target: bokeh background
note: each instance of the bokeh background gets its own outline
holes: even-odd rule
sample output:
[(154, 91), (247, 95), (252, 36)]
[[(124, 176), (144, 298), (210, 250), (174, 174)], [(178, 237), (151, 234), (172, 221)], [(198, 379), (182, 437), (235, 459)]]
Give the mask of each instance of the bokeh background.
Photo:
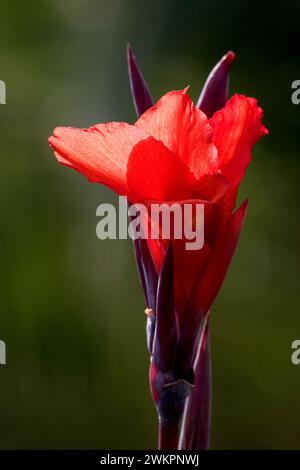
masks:
[(0, 447), (4, 449), (63, 448), (141, 449), (156, 447), (156, 417), (148, 389), (148, 356), (145, 344), (144, 302), (137, 275), (130, 241), (99, 241), (96, 237), (96, 207), (102, 202), (116, 201), (115, 196), (105, 188), (90, 184), (80, 174), (56, 164), (46, 140), (56, 125), (88, 126), (96, 122), (115, 120), (135, 121), (135, 115), (129, 91), (125, 56), (127, 40), (131, 43), (155, 98), (172, 89), (179, 89), (189, 85), (192, 98), (196, 99), (210, 69), (229, 48), (238, 54), (231, 75), (231, 90), (257, 97), (265, 112), (265, 122), (271, 133), (257, 145), (240, 197), (249, 196), (250, 204), (247, 220), (232, 267), (212, 312), (213, 390), (212, 449), (300, 448), (300, 367), (291, 364), (291, 342), (300, 338), (299, 279), (299, 128), (300, 108), (291, 103), (291, 82), (299, 78), (299, 2), (295, 0), (277, 2), (228, 0), (193, 1), (89, 0), (2, 0), (0, 10), (0, 78), (7, 84), (7, 104), (0, 106), (0, 144), (1, 284), (0, 338), (7, 343), (7, 365), (0, 367)]

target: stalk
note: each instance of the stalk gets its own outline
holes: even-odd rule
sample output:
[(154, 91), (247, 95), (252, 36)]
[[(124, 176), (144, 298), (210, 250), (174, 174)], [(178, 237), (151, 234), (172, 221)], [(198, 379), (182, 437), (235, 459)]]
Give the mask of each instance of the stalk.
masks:
[(180, 429), (181, 419), (178, 420), (166, 421), (159, 419), (159, 450), (177, 450), (179, 445), (179, 441)]
[(209, 448), (210, 440), (211, 416), (211, 359), (209, 319), (207, 319), (201, 336), (198, 354), (195, 363), (195, 381), (193, 390), (186, 403), (181, 432), (179, 448), (183, 450), (206, 450)]

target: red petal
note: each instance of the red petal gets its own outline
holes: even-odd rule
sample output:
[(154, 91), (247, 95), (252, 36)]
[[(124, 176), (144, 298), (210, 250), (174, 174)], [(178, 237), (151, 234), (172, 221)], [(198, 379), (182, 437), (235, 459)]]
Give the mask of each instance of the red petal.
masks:
[(205, 175), (200, 178), (197, 182), (193, 189), (193, 197), (206, 200), (208, 201), (215, 202), (222, 198), (225, 194), (228, 188), (228, 181), (223, 175), (219, 174), (213, 175)]
[(191, 100), (185, 91), (173, 91), (168, 93), (161, 98), (156, 105), (151, 108), (142, 115), (136, 124), (139, 128), (143, 129), (150, 135), (161, 141), (184, 162), (195, 175), (197, 179), (204, 174), (216, 172), (218, 167), (217, 152), (215, 147), (212, 142), (212, 130), (205, 114), (195, 107)]
[(186, 240), (172, 240), (174, 259), (174, 273), (175, 299), (176, 309), (178, 316), (181, 320), (184, 318), (188, 308), (188, 303), (191, 293), (200, 274), (204, 269), (211, 255), (211, 250), (209, 244), (205, 241), (203, 247), (199, 250), (186, 250), (185, 246)]
[(53, 135), (49, 139), (50, 145), (54, 148), (56, 157), (59, 162), (63, 164), (71, 167), (83, 174), (91, 181), (105, 184), (119, 194), (127, 194), (126, 180), (127, 162), (131, 151), (134, 145), (139, 141), (147, 137), (146, 133), (140, 129), (125, 123), (113, 123), (99, 124), (87, 129), (78, 129), (70, 127), (59, 127), (54, 130)]
[(259, 138), (268, 133), (261, 121), (263, 113), (262, 109), (257, 106), (257, 100), (253, 98), (249, 98), (243, 95), (234, 95), (227, 103), (223, 109), (215, 113), (209, 122), (214, 130), (214, 135), (213, 140), (218, 150), (221, 171), (229, 181), (231, 188), (235, 188), (239, 184), (243, 177), (246, 169), (251, 160), (251, 149), (254, 144)]
[(148, 200), (165, 201), (187, 199), (191, 196), (191, 187), (195, 183), (195, 179), (184, 163), (180, 160), (160, 142), (151, 137), (139, 142), (133, 149), (128, 160), (127, 171), (128, 196), (130, 201), (137, 202)]
[[(169, 240), (155, 239), (148, 236), (146, 240), (157, 274), (160, 273), (166, 250), (169, 244)], [(139, 208), (139, 216), (141, 221), (142, 228), (146, 234), (151, 235), (151, 229), (154, 224), (151, 219), (151, 212), (150, 208), (146, 202), (146, 210), (140, 210), (142, 208)]]
[(146, 240), (151, 254), (154, 265), (158, 274), (160, 273), (165, 254), (167, 247), (167, 245), (166, 241), (158, 240), (149, 238)]
[(222, 284), (236, 248), (239, 238), (245, 216), (248, 203), (245, 201), (234, 213), (229, 219), (223, 236), (213, 254), (204, 271), (199, 277), (200, 281), (197, 285), (191, 297), (190, 306), (193, 315), (202, 311), (204, 315), (208, 310), (216, 297)]

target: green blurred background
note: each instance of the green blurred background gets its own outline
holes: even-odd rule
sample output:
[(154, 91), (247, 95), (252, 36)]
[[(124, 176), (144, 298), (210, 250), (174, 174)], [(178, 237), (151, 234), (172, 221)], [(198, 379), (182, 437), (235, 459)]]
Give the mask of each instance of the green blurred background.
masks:
[(230, 48), (238, 55), (231, 74), (231, 90), (257, 97), (265, 112), (265, 122), (271, 133), (258, 144), (240, 196), (249, 196), (251, 206), (232, 267), (214, 307), (212, 320), (213, 392), (212, 448), (300, 448), (300, 368), (291, 364), (291, 342), (300, 338), (299, 279), (299, 128), (300, 108), (291, 103), (291, 82), (299, 78), (299, 2), (229, 1), (48, 0), (2, 0), (0, 10), (0, 78), (7, 84), (7, 104), (0, 107), (1, 302), (0, 337), (7, 345), (7, 365), (0, 367), (0, 447), (4, 449), (37, 448), (156, 448), (156, 416), (148, 388), (148, 356), (145, 343), (144, 302), (137, 275), (130, 241), (101, 241), (96, 238), (96, 207), (102, 202), (116, 201), (115, 196), (105, 188), (90, 184), (80, 175), (56, 164), (46, 140), (56, 125), (88, 126), (96, 122), (115, 120), (133, 122), (135, 117), (128, 86), (125, 51), (127, 40), (131, 43), (156, 99), (169, 90), (191, 85), (190, 94), (195, 100), (211, 67)]

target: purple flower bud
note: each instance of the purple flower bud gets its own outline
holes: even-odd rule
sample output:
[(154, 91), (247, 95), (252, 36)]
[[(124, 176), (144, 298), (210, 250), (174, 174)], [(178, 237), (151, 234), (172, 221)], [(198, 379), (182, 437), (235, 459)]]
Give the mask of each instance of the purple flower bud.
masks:
[(153, 101), (148, 85), (147, 85), (133, 53), (129, 44), (127, 50), (128, 68), (129, 78), (132, 95), (136, 111), (138, 117), (141, 115), (149, 108), (153, 105)]
[(230, 67), (235, 58), (235, 54), (231, 51), (225, 54), (212, 70), (207, 79), (201, 93), (197, 103), (197, 107), (204, 112), (207, 116), (209, 118), (217, 111), (225, 106), (228, 96), (229, 75)]
[(164, 373), (168, 371), (173, 371), (175, 366), (177, 341), (177, 327), (175, 315), (174, 289), (173, 282), (173, 261), (172, 246), (169, 245), (164, 259), (159, 278), (157, 295), (156, 314), (156, 324), (153, 348), (153, 359), (157, 368)]

